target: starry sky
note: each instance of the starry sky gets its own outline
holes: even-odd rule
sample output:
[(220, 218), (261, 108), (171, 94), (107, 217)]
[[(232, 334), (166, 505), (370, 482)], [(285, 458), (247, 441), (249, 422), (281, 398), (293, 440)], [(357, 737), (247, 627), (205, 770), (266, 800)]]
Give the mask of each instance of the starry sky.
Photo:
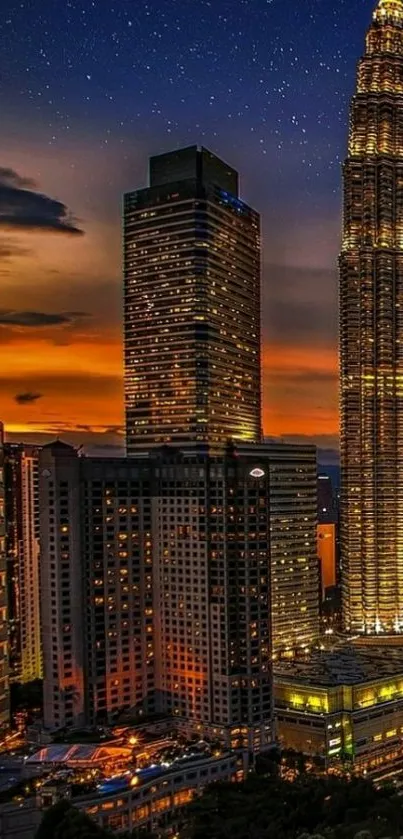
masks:
[(356, 62), (363, 50), (365, 31), (370, 22), (373, 0), (114, 0), (1, 0), (0, 29), (0, 412), (10, 439), (41, 440), (56, 434), (98, 449), (123, 444), (122, 343), (122, 296), (120, 220), (122, 192), (147, 185), (147, 156), (194, 143), (204, 144), (240, 171), (242, 197), (262, 213), (263, 243), (264, 424), (266, 435), (315, 440), (323, 450), (337, 448), (337, 256), (340, 242), (341, 164), (346, 150), (349, 99), (354, 89)]

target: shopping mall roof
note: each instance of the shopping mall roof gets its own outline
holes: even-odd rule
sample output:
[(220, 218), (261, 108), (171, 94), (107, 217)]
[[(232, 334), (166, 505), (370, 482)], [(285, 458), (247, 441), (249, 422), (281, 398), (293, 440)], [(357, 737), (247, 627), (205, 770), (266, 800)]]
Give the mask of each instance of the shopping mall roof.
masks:
[(130, 758), (132, 751), (130, 748), (120, 747), (114, 747), (102, 745), (81, 745), (77, 744), (71, 745), (60, 744), (47, 746), (43, 748), (30, 757), (26, 760), (27, 765), (38, 764), (59, 764), (75, 766), (94, 766), (101, 765), (111, 760), (121, 758)]
[(274, 663), (274, 677), (280, 679), (296, 681), (312, 685), (325, 687), (341, 685), (352, 685), (399, 676), (403, 677), (403, 644), (399, 646), (374, 644), (356, 644), (350, 643), (338, 644), (329, 650), (317, 650), (305, 657), (287, 661), (282, 661)]

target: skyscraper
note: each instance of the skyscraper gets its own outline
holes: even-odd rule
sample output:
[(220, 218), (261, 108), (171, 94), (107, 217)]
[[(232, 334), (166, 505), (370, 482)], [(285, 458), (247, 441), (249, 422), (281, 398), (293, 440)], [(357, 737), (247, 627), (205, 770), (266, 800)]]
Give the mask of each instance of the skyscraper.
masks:
[(367, 37), (365, 54), (359, 63), (357, 87), (352, 101), (348, 157), (344, 169), (344, 215), (342, 253), (340, 259), (341, 379), (341, 455), (342, 477), (341, 501), (343, 608), (346, 629), (352, 633), (377, 634), (401, 633), (403, 629), (403, 58), (403, 0), (379, 0)]
[(181, 445), (195, 442), (224, 445), (231, 439), (240, 442), (258, 442), (261, 434), (260, 340), (260, 218), (239, 197), (237, 173), (207, 150), (195, 146), (150, 159), (150, 187), (126, 195), (124, 203), (125, 345), (125, 382), (127, 450), (129, 455), (138, 449), (168, 443)]
[(121, 710), (159, 711), (170, 715), (190, 733), (200, 732), (258, 750), (271, 739), (271, 635), (270, 631), (269, 478), (264, 449), (248, 447), (235, 451), (231, 448), (216, 455), (165, 447), (145, 457), (110, 459), (80, 458), (72, 447), (59, 442), (43, 447), (40, 457), (41, 540), (45, 726), (52, 729), (114, 719)]
[(4, 727), (8, 727), (10, 714), (9, 691), (8, 637), (7, 591), (6, 560), (5, 531), (5, 503), (4, 480), (4, 432), (3, 425), (0, 421), (0, 730)]
[(6, 535), (7, 575), (9, 618), (9, 634), (10, 678), (25, 683), (42, 677), (39, 544), (38, 450), (35, 446), (6, 443), (4, 469), (5, 483)]
[(151, 473), (147, 460), (105, 458), (101, 459), (79, 457), (75, 449), (59, 441), (43, 447), (40, 456), (41, 591), (44, 677), (44, 723), (50, 729), (112, 720), (119, 711), (131, 709), (153, 710), (148, 697), (154, 690), (152, 629), (153, 616), (151, 517)]
[(271, 443), (265, 447), (269, 475), (270, 519), (271, 608), (272, 648), (275, 657), (308, 649), (317, 641), (319, 634), (319, 571), (317, 555), (316, 525), (317, 511), (317, 467), (315, 446)]
[(44, 447), (40, 456), (41, 540), (45, 724), (50, 728), (112, 720), (121, 710), (155, 711), (172, 716), (182, 731), (220, 738), (226, 743), (258, 751), (270, 742), (272, 731), (271, 657), (309, 647), (318, 637), (318, 573), (315, 536), (316, 512), (316, 460), (314, 447), (273, 444), (229, 446), (213, 453), (196, 447), (163, 447), (123, 459), (80, 458), (74, 449), (58, 442)]

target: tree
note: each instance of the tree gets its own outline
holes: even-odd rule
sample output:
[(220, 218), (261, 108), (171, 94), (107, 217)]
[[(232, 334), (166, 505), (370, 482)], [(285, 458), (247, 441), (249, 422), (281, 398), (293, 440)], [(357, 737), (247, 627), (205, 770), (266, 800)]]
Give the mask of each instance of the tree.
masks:
[(94, 822), (84, 813), (72, 807), (71, 807), (58, 827), (55, 834), (55, 839), (106, 839), (110, 839), (110, 835), (108, 834)]
[(56, 830), (64, 819), (67, 813), (71, 808), (70, 804), (66, 799), (62, 799), (44, 813), (44, 815), (37, 831), (35, 835), (35, 839), (53, 839)]
[(85, 813), (76, 809), (65, 799), (58, 802), (45, 812), (34, 839), (111, 839), (111, 834), (101, 828)]
[(251, 776), (242, 784), (216, 784), (207, 789), (203, 796), (191, 804), (188, 810), (188, 824), (185, 833), (189, 839), (271, 839), (291, 839), (306, 834), (310, 838), (322, 835), (328, 839), (352, 839), (361, 831), (369, 831), (374, 839), (385, 837), (399, 838), (403, 831), (403, 809), (394, 789), (383, 788), (378, 790), (367, 780), (354, 778), (349, 781), (345, 778), (327, 777), (318, 778), (306, 773), (296, 778), (292, 783), (272, 776), (261, 777)]

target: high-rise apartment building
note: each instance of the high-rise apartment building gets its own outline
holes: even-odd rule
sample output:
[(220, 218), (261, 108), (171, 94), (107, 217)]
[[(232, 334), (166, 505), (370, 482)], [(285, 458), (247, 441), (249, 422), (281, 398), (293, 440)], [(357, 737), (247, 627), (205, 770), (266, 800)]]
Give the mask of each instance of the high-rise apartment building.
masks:
[(165, 444), (205, 443), (223, 446), (231, 439), (237, 442), (258, 442), (261, 436), (260, 330), (260, 218), (239, 197), (237, 173), (207, 150), (195, 146), (150, 159), (150, 187), (125, 195), (124, 211), (125, 380), (127, 449), (129, 456), (137, 450)]
[(201, 731), (257, 750), (270, 741), (271, 732), (271, 664), (268, 470), (256, 467), (257, 452), (228, 451), (214, 457), (202, 452), (163, 448), (149, 456), (115, 460), (82, 458), (70, 447), (58, 442), (42, 449), (40, 463), (42, 594), (45, 726), (53, 728), (110, 720), (124, 709), (153, 710), (171, 714), (189, 732)]
[(10, 718), (9, 683), (8, 642), (7, 586), (6, 563), (6, 553), (5, 534), (6, 530), (5, 521), (5, 499), (4, 476), (4, 433), (3, 424), (0, 422), (0, 731), (8, 726)]
[(357, 86), (351, 108), (349, 148), (344, 170), (344, 215), (342, 253), (340, 259), (341, 385), (341, 537), (344, 622), (347, 630), (355, 634), (401, 633), (403, 629), (403, 67), (403, 0), (379, 0), (367, 37), (365, 54), (359, 63)]
[(42, 678), (39, 540), (38, 450), (35, 446), (6, 443), (5, 448), (4, 474), (5, 478), (7, 583), (8, 589), (10, 678), (16, 681), (24, 683)]
[(119, 459), (98, 459), (79, 457), (72, 447), (58, 441), (43, 447), (40, 457), (41, 590), (44, 676), (44, 723), (51, 729), (113, 720), (120, 711), (130, 709), (153, 710), (153, 634), (151, 475), (149, 463)]
[(211, 737), (218, 736), (229, 744), (258, 751), (270, 742), (272, 729), (270, 590), (270, 519), (269, 472), (265, 447), (240, 446), (215, 454), (186, 450), (164, 449), (155, 455), (157, 496), (154, 500), (157, 525), (154, 544), (155, 678), (159, 709), (186, 723), (189, 731), (201, 731)]
[[(282, 446), (277, 444), (229, 446), (221, 451), (187, 447), (164, 447), (124, 459), (79, 458), (75, 450), (58, 442), (42, 449), (40, 467), (42, 593), (45, 723), (50, 728), (112, 720), (123, 710), (156, 711), (171, 715), (186, 733), (197, 732), (256, 751), (264, 747), (271, 739), (271, 653), (278, 655), (310, 646), (318, 635), (318, 576), (316, 552), (316, 464), (314, 447)], [(273, 597), (270, 591), (271, 574), (274, 578)]]

